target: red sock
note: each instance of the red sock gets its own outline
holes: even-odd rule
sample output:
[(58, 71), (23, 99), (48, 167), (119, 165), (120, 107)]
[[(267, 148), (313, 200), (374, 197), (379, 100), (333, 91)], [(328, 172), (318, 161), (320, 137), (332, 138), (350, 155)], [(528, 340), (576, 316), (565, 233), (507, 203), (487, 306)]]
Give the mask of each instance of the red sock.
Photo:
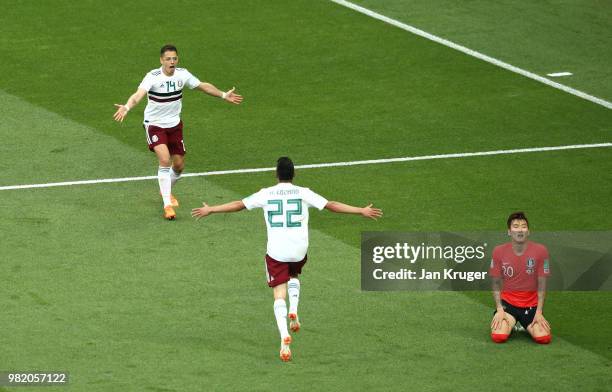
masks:
[(536, 343), (541, 344), (548, 344), (551, 342), (552, 338), (552, 337), (549, 333), (549, 335), (538, 337), (533, 337), (533, 339)]
[(509, 337), (509, 334), (498, 334), (492, 333), (491, 336), (492, 340), (497, 343), (503, 343), (507, 341)]

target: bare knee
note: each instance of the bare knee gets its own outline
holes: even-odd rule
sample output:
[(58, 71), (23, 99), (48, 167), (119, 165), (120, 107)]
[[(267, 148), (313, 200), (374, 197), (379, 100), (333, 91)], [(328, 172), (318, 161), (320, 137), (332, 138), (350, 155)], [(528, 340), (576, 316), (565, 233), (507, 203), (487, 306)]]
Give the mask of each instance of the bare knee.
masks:
[(511, 332), (513, 327), (516, 322), (513, 320), (509, 320), (505, 317), (501, 322), (497, 327), (497, 328), (491, 330), (492, 335), (493, 334), (505, 334), (509, 335)]
[(532, 337), (535, 342), (541, 344), (549, 344), (552, 339), (550, 332), (538, 324), (536, 323), (529, 326), (528, 331)]
[(184, 162), (176, 163), (178, 162), (173, 162), (172, 165), (172, 167), (175, 173), (179, 174), (180, 172), (181, 174), (184, 168)]
[(172, 166), (173, 170), (177, 173), (181, 173), (183, 171), (184, 167), (184, 157), (180, 155), (176, 154), (172, 156)]
[(287, 285), (288, 284), (284, 283), (273, 287), (273, 295), (275, 300), (280, 299), (286, 299), (287, 291)]

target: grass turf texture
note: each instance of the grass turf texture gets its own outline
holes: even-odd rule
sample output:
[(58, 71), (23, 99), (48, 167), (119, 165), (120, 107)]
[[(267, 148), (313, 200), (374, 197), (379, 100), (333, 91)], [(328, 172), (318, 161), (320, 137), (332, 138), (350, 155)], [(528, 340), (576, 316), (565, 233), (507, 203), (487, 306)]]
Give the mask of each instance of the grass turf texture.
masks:
[(571, 71), (573, 76), (551, 79), (609, 101), (612, 100), (612, 73), (609, 66), (612, 38), (609, 33), (609, 27), (612, 21), (612, 7), (609, 2), (597, 0), (547, 0), (528, 3), (514, 1), (492, 2), (484, 0), (473, 0), (458, 2), (450, 0), (413, 0), (408, 3), (401, 0), (354, 0), (352, 2), (472, 49), (545, 77), (550, 72)]
[[(1, 302), (4, 318), (0, 369), (65, 369), (71, 371), (73, 391), (267, 390), (280, 373), (299, 390), (404, 390), (408, 381), (418, 390), (487, 390), (494, 373), (517, 391), (533, 386), (531, 375), (536, 368), (542, 390), (603, 390), (610, 380), (609, 293), (551, 293), (546, 309), (555, 330), (555, 342), (542, 348), (520, 337), (501, 347), (489, 342), (487, 332), (491, 305), (488, 293), (360, 293), (358, 237), (361, 230), (487, 230), (500, 228), (511, 209), (526, 209), (536, 230), (611, 230), (609, 207), (611, 188), (609, 149), (601, 149), (333, 169), (299, 171), (297, 181), (327, 196), (359, 205), (371, 200), (385, 209), (385, 219), (375, 223), (352, 217), (313, 212), (309, 266), (304, 272), (301, 314), (304, 327), (294, 342), (295, 361), (287, 366), (277, 361), (278, 338), (274, 323), (270, 290), (265, 286), (261, 259), (266, 245), (261, 211), (214, 217), (195, 225), (186, 212), (202, 200), (217, 203), (239, 198), (273, 182), (271, 173), (186, 179), (177, 188), (182, 204), (177, 222), (163, 222), (155, 181), (0, 193), (4, 209)], [(5, 32), (0, 41), (19, 61), (12, 73), (1, 74), (5, 141), (2, 185), (25, 183), (154, 174), (153, 156), (147, 152), (140, 127), (142, 104), (121, 127), (111, 122), (112, 102), (122, 102), (136, 87), (144, 73), (157, 65), (156, 49), (168, 40), (178, 44), (183, 62), (193, 73), (224, 88), (236, 84), (247, 100), (241, 107), (232, 107), (194, 93), (186, 93), (184, 110), (189, 172), (271, 165), (283, 153), (305, 163), (609, 141), (610, 111), (413, 36), (327, 2), (240, 2), (172, 3), (165, 15), (181, 15), (182, 23), (168, 25), (166, 16), (145, 16), (148, 31), (141, 30), (143, 4), (81, 2), (69, 7), (64, 2), (17, 3), (1, 16)], [(157, 245), (160, 237), (169, 243), (161, 249)], [(184, 13), (193, 6), (202, 12)]]

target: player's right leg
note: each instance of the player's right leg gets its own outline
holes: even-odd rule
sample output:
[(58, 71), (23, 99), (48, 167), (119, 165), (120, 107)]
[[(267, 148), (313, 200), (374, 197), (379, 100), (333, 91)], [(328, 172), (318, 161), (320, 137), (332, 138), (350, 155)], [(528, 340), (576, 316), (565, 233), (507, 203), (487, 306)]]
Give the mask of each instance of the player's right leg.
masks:
[(298, 316), (298, 309), (300, 289), (300, 282), (297, 278), (297, 276), (292, 276), (287, 285), (287, 291), (289, 298), (289, 311), (288, 315), (290, 322), (289, 327), (292, 332), (299, 332), (301, 325)]
[(290, 330), (293, 332), (297, 332), (300, 330), (301, 326), (298, 315), (298, 307), (300, 294), (301, 284), (298, 277), (307, 261), (307, 255), (305, 255), (302, 261), (289, 263), (289, 272), (290, 278), (288, 282), (288, 288), (287, 290), (289, 298), (289, 312), (288, 316), (290, 320)]
[(158, 175), (158, 180), (160, 191), (164, 206), (164, 217), (169, 220), (175, 219), (176, 215), (172, 206), (171, 195), (171, 176), (170, 172), (171, 166), (171, 158), (170, 153), (166, 144), (158, 144), (153, 149), (158, 159), (159, 164)]
[[(499, 343), (503, 343), (507, 341), (511, 333), (513, 328), (516, 323), (516, 319), (508, 312), (504, 312), (504, 317), (501, 322), (495, 328), (491, 327), (491, 338), (494, 342)], [(493, 325), (497, 312), (496, 313), (493, 319), (491, 324)]]

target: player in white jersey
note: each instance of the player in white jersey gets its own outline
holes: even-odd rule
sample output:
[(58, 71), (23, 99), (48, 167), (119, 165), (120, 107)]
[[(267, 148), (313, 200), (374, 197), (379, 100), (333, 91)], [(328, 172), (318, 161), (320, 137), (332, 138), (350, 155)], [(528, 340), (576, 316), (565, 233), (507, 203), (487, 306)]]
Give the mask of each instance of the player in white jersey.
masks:
[(117, 110), (113, 116), (116, 121), (122, 122), (131, 108), (135, 107), (147, 94), (148, 100), (144, 113), (144, 127), (149, 149), (155, 153), (159, 161), (158, 178), (160, 193), (163, 201), (165, 218), (171, 220), (175, 219), (176, 215), (174, 208), (178, 206), (178, 202), (171, 192), (173, 186), (180, 177), (184, 167), (185, 148), (183, 138), (183, 124), (180, 117), (182, 105), (182, 92), (185, 87), (192, 89), (198, 89), (209, 95), (221, 98), (226, 101), (238, 105), (242, 100), (242, 96), (236, 93), (234, 88), (226, 92), (220, 90), (210, 83), (202, 82), (184, 68), (177, 68), (178, 56), (176, 47), (172, 45), (166, 45), (161, 48), (160, 55), (161, 67), (148, 72), (134, 93), (125, 104), (115, 104)]
[[(292, 339), (287, 328), (287, 315), (290, 320), (289, 329), (296, 333), (301, 328), (297, 313), (300, 289), (300, 282), (297, 278), (307, 260), (309, 208), (326, 209), (333, 212), (357, 214), (374, 219), (382, 217), (382, 211), (369, 205), (361, 208), (334, 201), (329, 201), (307, 188), (297, 186), (292, 183), (294, 176), (294, 165), (288, 157), (280, 157), (277, 162), (276, 172), (278, 184), (260, 191), (244, 199), (216, 206), (208, 206), (205, 202), (202, 207), (192, 209), (192, 216), (199, 219), (214, 213), (240, 211), (246, 209), (262, 208), (267, 228), (268, 239), (265, 259), (268, 285), (273, 288), (274, 302), (274, 312), (281, 339), (280, 359), (288, 362), (291, 358), (290, 344)], [(289, 294), (289, 313), (287, 310), (286, 299)]]

